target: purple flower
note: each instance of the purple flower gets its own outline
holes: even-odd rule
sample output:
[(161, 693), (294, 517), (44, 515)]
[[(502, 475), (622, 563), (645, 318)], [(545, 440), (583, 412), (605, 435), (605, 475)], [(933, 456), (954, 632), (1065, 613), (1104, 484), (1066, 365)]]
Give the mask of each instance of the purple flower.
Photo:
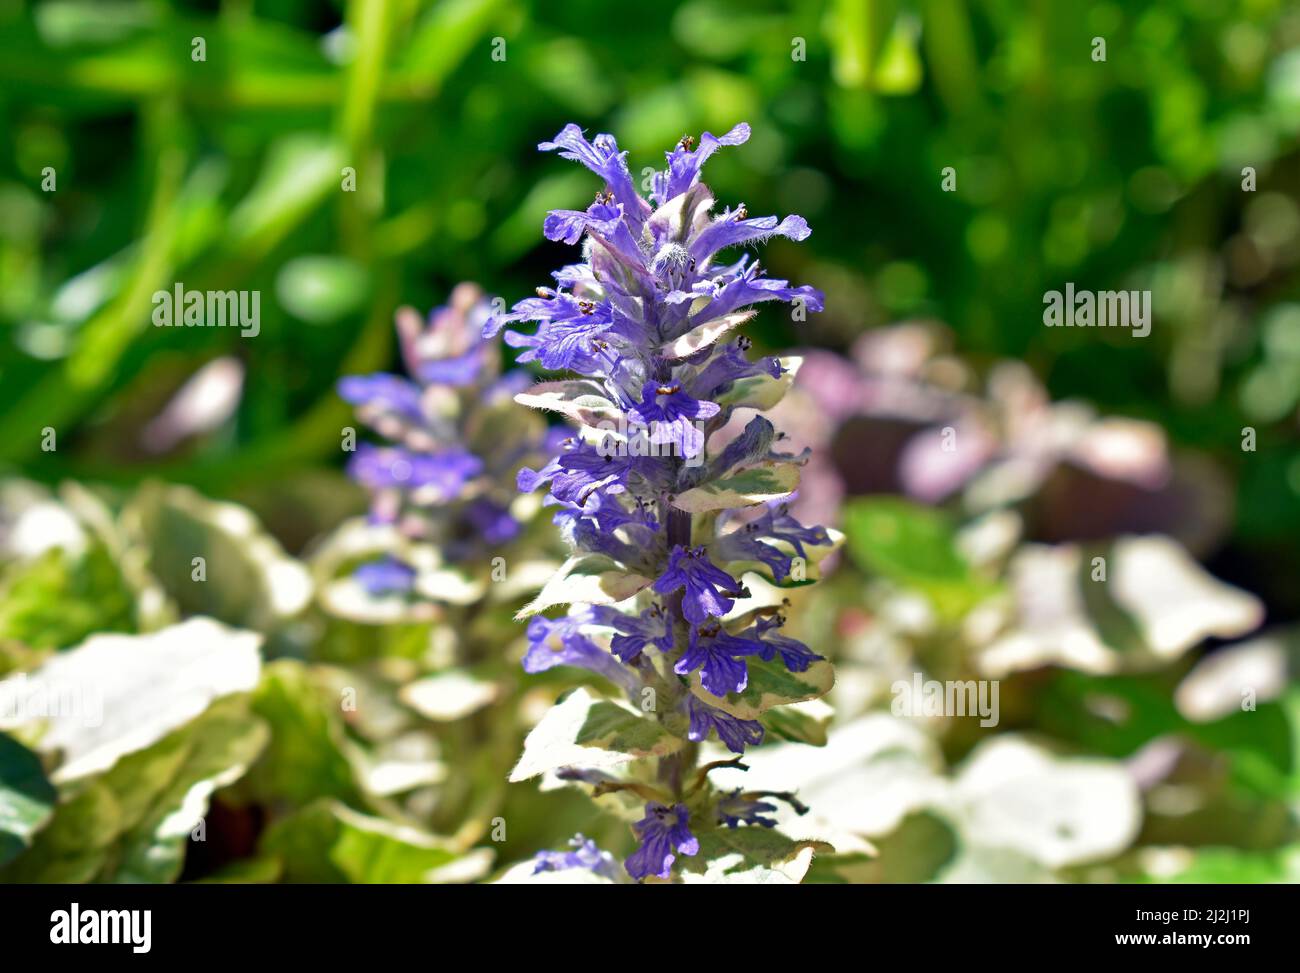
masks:
[(693, 458), (703, 453), (705, 434), (696, 424), (719, 414), (720, 408), (715, 402), (694, 399), (675, 384), (664, 386), (654, 382), (646, 382), (642, 388), (640, 404), (634, 406), (628, 413), (630, 421), (645, 427), (650, 431), (650, 443), (671, 444), (677, 447), (682, 458)]
[(789, 302), (800, 301), (807, 311), (820, 312), (824, 309), (824, 295), (817, 289), (806, 285), (791, 287), (788, 281), (764, 277), (757, 261), (750, 261), (748, 255), (743, 255), (735, 265), (717, 272), (708, 279), (697, 283), (689, 295), (670, 296), (670, 300), (678, 301), (705, 297), (710, 299), (694, 315), (701, 320), (708, 320), (726, 315), (740, 308), (759, 302), (774, 300)]
[(739, 657), (758, 653), (762, 647), (756, 642), (731, 635), (715, 623), (707, 626), (693, 627), (687, 649), (674, 666), (674, 672), (680, 675), (687, 675), (697, 669), (701, 669), (701, 684), (706, 691), (719, 698), (734, 692), (742, 692), (747, 686), (748, 665)]
[(633, 826), (640, 846), (625, 862), (626, 869), (633, 878), (640, 879), (653, 876), (663, 879), (669, 878), (677, 854), (692, 856), (698, 853), (699, 843), (689, 829), (689, 816), (686, 806), (679, 803), (670, 808), (658, 802), (648, 802), (645, 816)]
[(457, 356), (421, 362), (415, 374), (424, 385), (443, 385), (457, 387), (471, 385), (479, 379), (485, 364), (484, 348), (481, 344)]
[(612, 197), (624, 207), (626, 217), (639, 227), (650, 211), (650, 205), (638, 195), (625, 160), (626, 153), (620, 152), (613, 135), (599, 134), (589, 143), (578, 126), (570, 123), (550, 141), (540, 143), (538, 147), (541, 151), (558, 150), (562, 158), (578, 161), (604, 180)]
[(773, 827), (777, 824), (774, 819), (763, 817), (765, 813), (775, 813), (777, 809), (775, 805), (759, 800), (757, 795), (744, 794), (738, 789), (720, 798), (717, 808), (720, 823), (733, 829), (744, 823), (752, 826)]
[(689, 246), (690, 256), (700, 263), (726, 247), (757, 241), (763, 241), (773, 236), (783, 236), (796, 241), (802, 241), (810, 235), (811, 231), (803, 217), (793, 215), (779, 221), (776, 216), (745, 218), (745, 209), (743, 205), (734, 211), (729, 209), (692, 238)]
[[(720, 535), (725, 513), (694, 517), (673, 502), (691, 490), (708, 487), (733, 471), (806, 461), (806, 456), (775, 452), (780, 437), (770, 421), (759, 416), (708, 462), (689, 462), (705, 455), (708, 436), (731, 419), (734, 409), (779, 396), (783, 368), (777, 358), (748, 359), (749, 340), (718, 341), (718, 335), (747, 321), (755, 304), (783, 300), (819, 312), (825, 301), (817, 289), (766, 276), (748, 253), (723, 261), (718, 254), (777, 235), (802, 241), (810, 232), (801, 216), (751, 218), (744, 206), (716, 209), (713, 194), (701, 181), (701, 168), (720, 148), (746, 143), (750, 127), (740, 123), (721, 136), (686, 137), (667, 154), (667, 169), (653, 176), (649, 202), (640, 197), (624, 154), (609, 134), (588, 138), (573, 124), (539, 147), (580, 162), (604, 181), (590, 206), (547, 213), (542, 228), (547, 239), (582, 246), (582, 262), (555, 271), (552, 282), (485, 326), (485, 336), (513, 323), (531, 323), (531, 334), (509, 329), (504, 339), (525, 360), (581, 375), (586, 381), (554, 387), (560, 411), (597, 425), (582, 397), (590, 388), (603, 411), (611, 402), (628, 426), (612, 451), (576, 438), (543, 468), (525, 468), (517, 477), (520, 490), (544, 488), (562, 538), (576, 554), (597, 554), (630, 580), (651, 577), (661, 603), (573, 608), (565, 619), (533, 619), (526, 667), (533, 671), (563, 662), (605, 672), (629, 690), (659, 683), (664, 674), (646, 653), (656, 647), (677, 676), (698, 676), (699, 689), (680, 698), (665, 728), (698, 743), (714, 735), (735, 754), (762, 742), (765, 727), (702, 701), (746, 690), (749, 656), (782, 657), (789, 666), (806, 668), (816, 656), (762, 622), (734, 635), (719, 623), (747, 593), (727, 567), (734, 562), (760, 562), (784, 580), (807, 545), (827, 542), (826, 533), (800, 525), (783, 511), (762, 510), (756, 520)], [(634, 828), (640, 845), (625, 864), (634, 878), (669, 877), (677, 855), (698, 853), (685, 804), (651, 802)], [(691, 796), (723, 825), (770, 826), (762, 793), (728, 795), (716, 804)], [(659, 778), (680, 797), (687, 765)], [(754, 394), (738, 395), (737, 383), (754, 386)], [(703, 546), (690, 546), (696, 534), (708, 536)]]
[(744, 336), (736, 341), (729, 343), (714, 354), (704, 367), (688, 380), (688, 387), (692, 395), (704, 398), (712, 398), (720, 395), (735, 382), (741, 379), (765, 374), (779, 379), (783, 372), (782, 366), (774, 356), (751, 361), (746, 356), (744, 351), (750, 347), (750, 340)]
[(766, 508), (762, 515), (717, 539), (711, 546), (711, 553), (723, 562), (753, 560), (767, 565), (778, 582), (783, 582), (791, 572), (792, 560), (776, 543), (783, 542), (789, 544), (800, 558), (808, 557), (803, 544), (826, 545), (831, 543), (829, 536), (822, 527), (806, 528), (788, 514), (788, 508), (784, 505)]
[(751, 134), (750, 125), (740, 122), (720, 138), (706, 132), (701, 137), (699, 147), (692, 151), (685, 140), (667, 154), (668, 168), (666, 172), (657, 173), (652, 184), (651, 198), (661, 206), (697, 185), (703, 164), (721, 147), (742, 145), (748, 140)]
[(399, 488), (418, 492), (421, 499), (427, 502), (438, 502), (458, 498), (470, 480), (482, 473), (483, 461), (466, 450), (455, 448), (436, 453), (419, 453), (399, 447), (377, 447), (362, 443), (348, 466), (348, 473), (361, 484), (374, 489)]
[(522, 526), (510, 513), (506, 507), (488, 498), (477, 498), (465, 507), (465, 517), (487, 544), (494, 545), (508, 543), (520, 534)]
[(409, 592), (413, 587), (416, 573), (413, 568), (392, 556), (387, 556), (378, 560), (361, 565), (354, 571), (353, 576), (369, 594), (378, 596), (388, 594)]
[[(426, 319), (409, 306), (398, 309), (395, 323), (401, 357), (409, 378), (385, 373), (344, 377), (337, 386), (341, 397), (355, 406), (358, 417), (388, 441), (386, 445), (361, 444), (348, 463), (348, 474), (371, 493), (370, 523), (392, 525), (412, 541), (436, 544), (448, 561), (467, 561), (483, 556), (485, 547), (507, 543), (520, 534), (520, 526), (508, 512), (511, 497), (502, 484), (521, 464), (539, 461), (549, 436), (507, 436), (480, 446), (485, 414), (521, 390), (531, 379), (523, 373), (501, 376), (499, 351), (481, 339), (493, 307), (476, 285), (462, 284), (453, 289), (446, 306), (434, 309)], [(397, 583), (396, 575), (375, 570), (362, 573), (380, 587)]]
[(740, 561), (757, 561), (767, 565), (778, 583), (784, 581), (791, 571), (792, 558), (773, 545), (765, 542), (756, 525), (750, 522), (719, 538), (711, 546), (712, 554), (723, 562)]
[(539, 673), (559, 665), (567, 665), (586, 669), (601, 675), (630, 692), (635, 692), (640, 685), (634, 674), (608, 652), (598, 646), (582, 632), (582, 628), (594, 621), (590, 611), (578, 610), (554, 620), (536, 615), (530, 622), (527, 629), (529, 648), (523, 660), (523, 669), (529, 673)]
[(540, 470), (521, 469), (516, 483), (522, 492), (532, 492), (545, 483), (551, 483), (551, 493), (556, 499), (582, 505), (591, 493), (599, 491), (609, 494), (625, 492), (634, 473), (653, 481), (660, 479), (656, 460), (641, 456), (618, 455), (608, 450), (601, 450), (587, 443), (570, 439), (568, 448)]
[(670, 551), (667, 569), (654, 584), (654, 590), (661, 595), (667, 595), (684, 586), (685, 590), (682, 601), (683, 613), (687, 620), (698, 626), (712, 616), (723, 616), (734, 606), (734, 598), (741, 595), (735, 580), (725, 572), (710, 562), (703, 547), (687, 548), (677, 545)]
[(740, 635), (757, 646), (755, 653), (765, 661), (770, 661), (779, 653), (783, 663), (790, 672), (804, 672), (814, 662), (824, 658), (814, 653), (804, 644), (794, 639), (779, 633), (779, 629), (784, 623), (784, 619), (779, 616), (768, 619), (761, 619), (751, 628)]
[(536, 853), (533, 874), (574, 869), (585, 869), (612, 880), (618, 880), (617, 866), (614, 858), (611, 854), (600, 849), (593, 840), (586, 838), (579, 832), (569, 843), (572, 850), (563, 852), (555, 851), (543, 851)]
[(612, 639), (611, 651), (625, 662), (632, 663), (650, 644), (666, 653), (674, 647), (671, 620), (661, 606), (654, 604), (639, 615), (628, 615), (612, 609), (606, 617), (608, 624), (618, 632)]
[(419, 387), (402, 377), (385, 373), (378, 373), (366, 376), (349, 376), (341, 378), (338, 383), (338, 391), (341, 398), (362, 410), (369, 416), (397, 415), (412, 422), (422, 422), (424, 417), (421, 405), (421, 393)]
[(688, 694), (686, 700), (689, 722), (688, 739), (699, 743), (707, 739), (711, 731), (716, 731), (718, 738), (732, 753), (743, 754), (747, 746), (755, 746), (762, 742), (765, 728), (758, 721), (744, 720), (705, 703), (693, 694)]
[(831, 538), (822, 526), (805, 527), (789, 514), (788, 503), (770, 504), (761, 516), (752, 522), (761, 534), (789, 543), (800, 557), (808, 557), (803, 544), (822, 546), (831, 544)]
[(596, 341), (613, 326), (613, 315), (609, 305), (596, 305), (589, 302), (557, 297), (552, 303), (560, 306), (566, 313), (551, 317), (538, 332), (536, 346), (520, 355), (518, 359), (521, 363), (537, 359), (548, 370), (564, 370), (573, 367), (576, 363), (589, 361), (597, 352)]

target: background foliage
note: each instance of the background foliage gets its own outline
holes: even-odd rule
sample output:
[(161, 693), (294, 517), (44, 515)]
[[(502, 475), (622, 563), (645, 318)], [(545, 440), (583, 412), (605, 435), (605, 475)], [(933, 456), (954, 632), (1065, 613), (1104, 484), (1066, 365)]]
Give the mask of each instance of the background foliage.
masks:
[[(590, 179), (534, 151), (567, 121), (617, 134), (636, 172), (684, 134), (751, 122), (751, 144), (710, 163), (710, 182), (721, 196), (807, 217), (815, 232), (804, 245), (768, 247), (772, 273), (824, 289), (828, 311), (799, 326), (769, 314), (757, 322), (766, 350), (798, 345), (846, 351), (861, 334), (905, 318), (945, 321), (954, 351), (978, 372), (1002, 358), (1027, 362), (1052, 395), (1156, 423), (1222, 487), (1212, 539), (1195, 552), (1214, 576), (1259, 595), (1270, 625), (1284, 631), (1300, 614), (1300, 14), (1281, 0), (1054, 4), (983, 0), (855, 0), (637, 5), (509, 0), (165, 3), (155, 0), (0, 2), (0, 472), (64, 490), (91, 540), (76, 559), (55, 549), (0, 575), (2, 668), (20, 670), (99, 631), (135, 632), (199, 612), (264, 633), (271, 664), (247, 704), (271, 730), (271, 758), (301, 770), (295, 751), (318, 761), (289, 795), (265, 790), (281, 774), (256, 772), (241, 784), (247, 839), (190, 866), (198, 874), (239, 861), (279, 861), (266, 875), (316, 878), (320, 847), (336, 847), (330, 878), (406, 880), (457, 859), (469, 845), (408, 848), (377, 874), (365, 847), (407, 839), (372, 822), (429, 819), (356, 792), (346, 750), (401, 736), (393, 727), (348, 726), (316, 709), (333, 691), (330, 666), (366, 661), (395, 688), (420, 674), (382, 661), (416, 656), (425, 631), (389, 625), (377, 633), (284, 610), (252, 580), (270, 559), (302, 555), (366, 500), (343, 476), (339, 431), (354, 421), (334, 390), (339, 376), (394, 367), (392, 316), (399, 303), (427, 309), (466, 278), (514, 301), (551, 269), (557, 253), (538, 233), (546, 209), (587, 203)], [(1229, 761), (1239, 818), (1228, 832), (1179, 832), (1179, 842), (1259, 850), (1258, 858), (1204, 857), (1204, 877), (1286, 875), (1286, 810), (1295, 797), (1295, 712), (1208, 736), (1207, 759)], [(1067, 718), (1103, 677), (1061, 671), (1027, 689), (1021, 721), (1084, 752), (1120, 758), (1184, 726), (1169, 702), (1175, 677), (1109, 686), (1127, 699), (1154, 693), (1147, 721), (1127, 739)], [(1043, 328), (1042, 295), (1071, 281), (1088, 288), (1150, 288), (1155, 309), (1152, 336)], [(150, 295), (180, 280), (188, 287), (261, 291), (261, 334), (151, 327)], [(224, 605), (192, 604), (158, 549), (184, 530), (232, 552)], [(220, 780), (180, 727), (156, 746), (189, 752), (183, 767), (163, 752), (116, 770), (92, 794), (119, 794), (129, 773), (169, 781)], [(122, 848), (72, 874), (120, 877), (153, 825), (140, 811), (104, 827), (97, 848)], [(500, 860), (518, 859), (592, 822), (520, 812)], [(154, 420), (203, 365), (227, 361), (207, 404), (160, 428)], [(177, 487), (250, 507), (258, 525), (221, 538), (198, 497)], [(219, 707), (202, 718), (229, 731), (229, 767), (263, 745)], [(300, 817), (259, 845), (264, 809), (280, 803)], [(889, 552), (855, 555), (865, 575), (888, 573)], [(264, 531), (274, 551), (239, 563)], [(861, 601), (856, 579), (841, 582), (842, 604)], [(943, 167), (957, 169), (957, 192), (941, 192)], [(1242, 192), (1242, 167), (1258, 171), (1258, 190)], [(1244, 426), (1258, 430), (1257, 451), (1241, 450)], [(1093, 37), (1107, 39), (1106, 61), (1091, 59)], [(44, 168), (56, 170), (57, 192), (41, 191)], [(57, 430), (58, 450), (41, 450), (45, 427)], [(193, 37), (206, 40), (206, 61), (191, 60)], [(356, 192), (340, 191), (347, 166), (356, 169)], [(106, 821), (85, 791), (80, 812)], [(1231, 763), (1240, 745), (1264, 758)], [(26, 769), (26, 750), (0, 759)]]

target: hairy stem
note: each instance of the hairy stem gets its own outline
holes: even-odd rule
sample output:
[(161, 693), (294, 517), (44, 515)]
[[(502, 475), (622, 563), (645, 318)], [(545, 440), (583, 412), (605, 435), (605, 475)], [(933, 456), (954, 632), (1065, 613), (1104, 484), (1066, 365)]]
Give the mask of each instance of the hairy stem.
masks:
[[(658, 776), (661, 783), (670, 789), (675, 798), (681, 799), (686, 782), (690, 782), (698, 754), (698, 747), (689, 743), (678, 752), (660, 759)], [(689, 547), (691, 542), (692, 518), (689, 512), (680, 510), (668, 504), (665, 497), (667, 546), (670, 551), (676, 546)], [(677, 591), (669, 598), (667, 606), (673, 621), (674, 647), (669, 663), (673, 663), (687, 650), (690, 627), (682, 611), (683, 591)], [(675, 677), (669, 664), (665, 673), (670, 683), (683, 689), (683, 693), (690, 691), (683, 685), (680, 677)], [(682, 696), (668, 702), (674, 708)]]

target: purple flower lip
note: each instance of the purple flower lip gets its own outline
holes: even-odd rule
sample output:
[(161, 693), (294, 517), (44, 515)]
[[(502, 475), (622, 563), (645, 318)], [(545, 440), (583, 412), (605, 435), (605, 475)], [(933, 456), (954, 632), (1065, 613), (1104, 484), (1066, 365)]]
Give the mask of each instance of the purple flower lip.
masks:
[(670, 808), (658, 802), (646, 803), (646, 815), (633, 826), (639, 841), (639, 847), (625, 862), (626, 869), (633, 878), (642, 879), (653, 876), (662, 879), (668, 879), (677, 854), (693, 856), (699, 852), (699, 842), (689, 829), (689, 813), (685, 805), (679, 803)]
[(667, 568), (653, 586), (656, 592), (664, 596), (685, 587), (682, 603), (683, 613), (687, 620), (698, 626), (709, 618), (725, 615), (734, 606), (734, 598), (740, 594), (735, 579), (710, 562), (703, 547), (687, 549), (677, 544), (670, 553)]
[(414, 569), (396, 558), (390, 556), (359, 566), (352, 575), (369, 594), (377, 596), (391, 594), (405, 594), (413, 589), (416, 573)]

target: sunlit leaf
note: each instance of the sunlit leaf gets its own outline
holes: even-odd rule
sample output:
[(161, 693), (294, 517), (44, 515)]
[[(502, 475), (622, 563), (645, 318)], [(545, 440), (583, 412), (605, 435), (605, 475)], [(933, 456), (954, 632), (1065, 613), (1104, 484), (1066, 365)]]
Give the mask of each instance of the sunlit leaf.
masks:
[(646, 717), (620, 703), (596, 698), (583, 688), (579, 688), (550, 710), (527, 736), (522, 756), (510, 776), (510, 781), (521, 781), (561, 767), (576, 766), (585, 768), (608, 769), (642, 757), (663, 756), (681, 749), (684, 741), (669, 734), (658, 721)]

